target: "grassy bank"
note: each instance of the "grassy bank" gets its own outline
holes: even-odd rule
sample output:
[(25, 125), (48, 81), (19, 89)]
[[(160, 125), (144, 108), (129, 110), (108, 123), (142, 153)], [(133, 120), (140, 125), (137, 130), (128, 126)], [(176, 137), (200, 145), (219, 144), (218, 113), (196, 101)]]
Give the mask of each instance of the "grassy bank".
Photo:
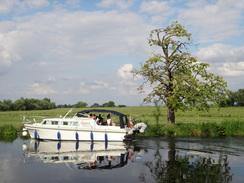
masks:
[(199, 123), (179, 123), (173, 126), (165, 125), (154, 124), (152, 125), (148, 124), (148, 129), (144, 135), (147, 136), (169, 137), (227, 137), (240, 136), (244, 136), (244, 120), (225, 120), (225, 121), (217, 123), (213, 122)]
[[(244, 136), (244, 107), (230, 107), (218, 109), (219, 108), (213, 108), (208, 112), (200, 112), (195, 110), (191, 111), (183, 112), (176, 112), (176, 125), (172, 126), (166, 125), (166, 107), (160, 107), (160, 112), (155, 109), (157, 108), (148, 106), (146, 107), (135, 107), (113, 108), (109, 108), (109, 109), (118, 111), (124, 113), (133, 119), (137, 121), (142, 121), (148, 123), (148, 130), (145, 136), (158, 136), (187, 137), (191, 136), (200, 137), (205, 137), (212, 136), (210, 137), (221, 136)], [(22, 118), (24, 115), (29, 116), (57, 117), (61, 115), (64, 116), (69, 109), (62, 108), (60, 109), (47, 110), (27, 111), (16, 111), (0, 112), (0, 135), (4, 133), (9, 133), (6, 131), (16, 131), (13, 129), (21, 130), (23, 126), (22, 122)], [(73, 111), (73, 115), (77, 112), (84, 109), (79, 109), (75, 108)], [(157, 113), (159, 116), (157, 119)], [(12, 126), (13, 128), (8, 127)]]
[(0, 126), (0, 135), (5, 136), (13, 135), (18, 134), (16, 133), (20, 130), (15, 127), (11, 125), (2, 125), (4, 126)]

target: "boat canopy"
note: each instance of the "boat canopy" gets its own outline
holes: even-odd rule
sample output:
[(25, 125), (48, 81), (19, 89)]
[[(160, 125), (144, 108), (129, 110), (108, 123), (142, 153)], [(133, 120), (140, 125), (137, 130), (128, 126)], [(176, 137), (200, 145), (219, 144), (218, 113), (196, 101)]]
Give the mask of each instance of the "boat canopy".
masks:
[(101, 113), (110, 113), (115, 115), (119, 117), (120, 127), (121, 128), (125, 128), (125, 124), (128, 125), (128, 120), (126, 115), (122, 113), (115, 111), (111, 110), (99, 109), (90, 109), (88, 110), (83, 110), (78, 112), (77, 114), (86, 113), (96, 112)]

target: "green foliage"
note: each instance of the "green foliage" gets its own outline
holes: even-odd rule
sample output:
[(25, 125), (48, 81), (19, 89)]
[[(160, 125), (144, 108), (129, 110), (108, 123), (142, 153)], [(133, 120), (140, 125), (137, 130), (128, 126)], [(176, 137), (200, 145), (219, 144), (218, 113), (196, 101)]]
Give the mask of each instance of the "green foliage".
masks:
[(240, 136), (244, 136), (244, 120), (225, 120), (225, 121), (218, 123), (211, 122), (195, 124), (185, 124), (181, 123), (174, 125), (161, 125), (157, 124), (153, 125), (149, 125), (145, 135), (147, 136), (168, 137), (223, 137)]
[[(115, 103), (112, 101), (110, 101), (101, 105), (97, 103), (95, 103), (89, 107), (93, 108), (108, 107), (116, 107)], [(126, 105), (121, 104), (119, 105), (117, 106), (119, 107), (126, 107)]]
[(115, 103), (113, 101), (109, 101), (109, 102), (103, 104), (102, 107), (115, 107)]
[(0, 126), (0, 141), (8, 142), (12, 142), (18, 137), (17, 133), (20, 131), (12, 125), (2, 125), (4, 126)]
[(227, 99), (220, 104), (223, 106), (244, 106), (244, 89), (239, 89), (239, 90), (235, 92), (229, 91), (228, 91), (227, 95), (228, 95)]
[(239, 89), (236, 93), (235, 91), (236, 96), (236, 100), (237, 106), (244, 106), (244, 89)]
[(162, 127), (162, 125), (158, 124), (154, 125), (148, 125), (147, 131), (146, 132), (146, 136), (155, 136), (157, 137), (164, 136), (164, 131)]
[(29, 110), (39, 110), (52, 109), (56, 108), (56, 107), (55, 103), (51, 102), (51, 100), (47, 98), (45, 98), (42, 100), (32, 98), (30, 99), (22, 97), (14, 102), (13, 102), (10, 100), (6, 100), (0, 101), (0, 111), (12, 111)]
[(225, 99), (227, 83), (220, 76), (216, 76), (212, 73), (208, 73), (207, 69), (210, 65), (206, 63), (199, 63), (196, 58), (192, 57), (187, 48), (192, 45), (191, 38), (191, 34), (181, 25), (177, 22), (173, 22), (172, 24), (164, 29), (158, 29), (152, 30), (149, 36), (149, 44), (152, 46), (158, 46), (162, 49), (162, 53), (155, 54), (141, 66), (141, 68), (133, 71), (134, 74), (143, 76), (145, 81), (138, 89), (139, 91), (144, 92), (144, 84), (149, 83), (152, 88), (152, 90), (144, 100), (144, 102), (149, 103), (156, 99), (166, 105), (168, 109), (168, 116), (167, 121), (171, 124), (175, 124), (175, 111), (180, 110), (188, 110), (195, 106), (199, 110), (208, 110), (210, 106), (214, 104), (219, 105), (221, 101)]
[(93, 108), (97, 108), (102, 106), (97, 103), (95, 103), (89, 107)]
[(11, 125), (2, 125), (4, 126), (0, 126), (0, 135), (5, 135), (3, 136), (12, 135), (16, 135), (18, 131), (18, 129)]
[[(85, 102), (80, 101), (75, 104), (72, 105), (68, 104), (60, 104), (56, 106), (56, 104), (52, 102), (51, 101), (49, 98), (45, 98), (42, 100), (31, 98), (32, 99), (22, 97), (14, 102), (10, 101), (12, 100), (6, 99), (0, 102), (0, 111), (17, 111), (36, 110), (43, 110), (59, 108), (87, 108), (88, 106), (89, 105)], [(93, 103), (95, 104), (91, 105), (91, 108), (108, 107), (116, 107), (115, 103), (113, 101), (109, 101), (109, 102), (100, 105), (97, 103)], [(126, 107), (126, 105), (120, 105), (117, 107)]]
[(85, 108), (89, 105), (87, 103), (83, 102), (79, 102), (75, 104), (72, 106), (75, 108)]
[(155, 103), (155, 107), (156, 109), (157, 110), (153, 111), (153, 114), (155, 118), (156, 123), (159, 124), (160, 117), (161, 115), (161, 111), (159, 105), (158, 107), (158, 102), (157, 101), (153, 102)]
[(126, 105), (125, 105), (121, 104), (123, 105), (118, 105), (118, 107), (126, 107)]

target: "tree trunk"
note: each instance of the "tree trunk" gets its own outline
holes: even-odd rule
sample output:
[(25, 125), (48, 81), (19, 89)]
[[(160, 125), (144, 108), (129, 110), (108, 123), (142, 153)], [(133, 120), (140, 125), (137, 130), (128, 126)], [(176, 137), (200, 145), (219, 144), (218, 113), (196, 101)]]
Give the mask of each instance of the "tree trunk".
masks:
[(175, 123), (175, 112), (171, 105), (168, 105), (167, 108), (167, 123), (171, 125), (174, 125)]

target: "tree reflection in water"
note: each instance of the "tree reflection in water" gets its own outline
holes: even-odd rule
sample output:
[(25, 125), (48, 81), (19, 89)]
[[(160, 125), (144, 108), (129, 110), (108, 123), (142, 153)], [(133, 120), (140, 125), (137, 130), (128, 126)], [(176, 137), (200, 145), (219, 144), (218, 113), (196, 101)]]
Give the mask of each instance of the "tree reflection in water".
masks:
[[(220, 154), (217, 160), (210, 157), (202, 157), (198, 155), (181, 155), (176, 151), (174, 142), (170, 141), (168, 144), (169, 149), (168, 154), (168, 160), (163, 160), (162, 154), (160, 153), (160, 149), (156, 149), (154, 155), (154, 160), (145, 162), (144, 165), (150, 169), (151, 175), (154, 178), (155, 182), (180, 183), (185, 182), (200, 183), (204, 182), (205, 183), (227, 183), (231, 182), (233, 174), (230, 171), (230, 169), (227, 155)], [(145, 182), (145, 174), (141, 174), (139, 178), (141, 181)]]

